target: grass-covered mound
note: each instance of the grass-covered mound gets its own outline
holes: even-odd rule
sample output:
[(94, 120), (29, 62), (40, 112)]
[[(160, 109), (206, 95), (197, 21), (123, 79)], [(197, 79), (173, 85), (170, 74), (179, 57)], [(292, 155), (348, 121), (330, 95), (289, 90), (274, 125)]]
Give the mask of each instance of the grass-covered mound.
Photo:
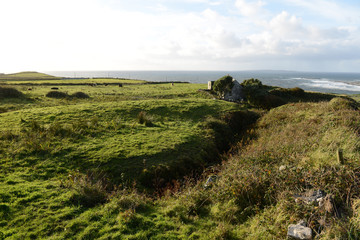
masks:
[(58, 91), (51, 91), (47, 93), (46, 96), (46, 97), (51, 98), (57, 98), (61, 99), (62, 98), (66, 98), (70, 96), (67, 93)]
[(18, 90), (14, 88), (8, 87), (0, 87), (0, 99), (3, 99), (12, 98), (10, 99), (19, 98), (17, 99), (22, 98), (24, 97), (23, 93)]
[(71, 96), (71, 97), (76, 98), (84, 99), (89, 98), (91, 97), (87, 94), (83, 92), (75, 92), (77, 93), (73, 93)]

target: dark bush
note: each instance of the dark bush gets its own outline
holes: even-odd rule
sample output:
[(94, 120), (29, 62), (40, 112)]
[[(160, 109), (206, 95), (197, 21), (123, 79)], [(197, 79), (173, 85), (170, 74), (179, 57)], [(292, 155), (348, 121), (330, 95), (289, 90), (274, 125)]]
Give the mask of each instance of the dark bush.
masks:
[(51, 91), (47, 93), (46, 96), (46, 97), (53, 98), (65, 98), (69, 97), (69, 95), (63, 92), (55, 91)]
[(0, 87), (0, 98), (22, 98), (23, 96), (23, 94), (21, 92), (14, 88)]
[(231, 91), (231, 90), (233, 86), (233, 77), (227, 75), (215, 81), (214, 85), (213, 86), (214, 91), (221, 97), (223, 97), (225, 93)]
[(252, 87), (259, 88), (263, 87), (263, 85), (261, 81), (257, 79), (252, 78), (250, 79), (244, 80), (241, 84), (242, 86), (246, 88), (247, 87)]
[(90, 98), (89, 95), (88, 95), (83, 92), (77, 92), (73, 94), (72, 93), (71, 97), (85, 99), (86, 98)]
[(245, 95), (246, 100), (251, 104), (257, 106), (261, 106), (262, 102), (263, 102), (265, 97), (268, 93), (266, 89), (264, 87), (261, 81), (257, 79), (251, 78), (253, 79), (244, 80), (241, 84), (243, 88), (243, 91)]

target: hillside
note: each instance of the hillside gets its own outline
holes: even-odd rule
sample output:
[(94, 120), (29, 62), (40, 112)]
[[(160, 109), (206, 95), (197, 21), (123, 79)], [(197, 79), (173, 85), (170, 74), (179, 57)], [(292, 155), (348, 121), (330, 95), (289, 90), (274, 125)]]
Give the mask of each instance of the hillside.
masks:
[[(288, 225), (304, 220), (311, 229), (316, 239), (358, 239), (360, 230), (359, 193), (359, 132), (360, 120), (358, 103), (349, 98), (268, 87), (266, 94), (262, 91), (258, 98), (250, 99), (252, 105), (223, 102), (196, 90), (207, 87), (203, 84), (149, 84), (145, 85), (104, 86), (78, 86), (60, 85), (56, 91), (66, 93), (63, 98), (47, 98), (50, 86), (40, 85), (27, 92), (27, 86), (15, 87), (24, 93), (21, 97), (4, 99), (1, 103), (0, 126), (0, 238), (13, 239), (286, 239)], [(330, 197), (327, 205), (305, 204), (300, 196), (310, 190), (321, 190)], [(259, 104), (267, 110), (254, 108), (262, 98), (272, 99), (277, 106)], [(343, 150), (344, 161), (340, 163), (337, 159), (338, 148)], [(204, 188), (207, 176), (216, 176), (211, 184)], [(89, 98), (75, 98), (78, 91), (84, 92)]]

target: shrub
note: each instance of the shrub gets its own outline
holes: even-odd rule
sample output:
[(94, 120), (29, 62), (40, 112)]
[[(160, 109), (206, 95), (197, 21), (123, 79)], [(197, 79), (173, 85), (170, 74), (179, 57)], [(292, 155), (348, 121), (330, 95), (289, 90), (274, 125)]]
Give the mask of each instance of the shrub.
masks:
[(250, 87), (259, 88), (263, 87), (263, 85), (261, 81), (257, 79), (252, 78), (250, 79), (244, 80), (241, 84), (243, 87), (248, 88)]
[(268, 93), (264, 87), (261, 81), (257, 79), (251, 78), (253, 79), (244, 80), (241, 84), (242, 88), (243, 86), (243, 91), (248, 102), (256, 106), (261, 106), (261, 105), (264, 100), (264, 98)]
[(23, 94), (21, 92), (14, 88), (0, 87), (0, 98), (19, 98), (23, 97)]
[(214, 85), (213, 86), (214, 91), (221, 97), (223, 97), (225, 93), (231, 91), (231, 90), (233, 86), (233, 77), (227, 75), (215, 81)]
[(68, 96), (69, 95), (63, 92), (55, 91), (51, 91), (47, 93), (46, 96), (46, 97), (53, 98), (67, 98)]
[(73, 94), (72, 93), (71, 97), (85, 99), (86, 98), (90, 98), (89, 95), (88, 95), (83, 92), (77, 92)]

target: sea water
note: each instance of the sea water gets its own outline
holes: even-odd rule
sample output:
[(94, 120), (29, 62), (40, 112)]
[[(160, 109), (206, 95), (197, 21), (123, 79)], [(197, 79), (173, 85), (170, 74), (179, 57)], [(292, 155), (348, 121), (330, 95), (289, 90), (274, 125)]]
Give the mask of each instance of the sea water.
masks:
[(338, 73), (316, 72), (281, 71), (275, 71), (271, 70), (267, 71), (261, 70), (263, 71), (69, 71), (47, 72), (47, 73), (55, 76), (73, 78), (79, 78), (83, 77), (90, 78), (97, 78), (104, 77), (134, 79), (152, 81), (159, 82), (157, 81), (173, 82), (180, 81), (194, 83), (206, 83), (209, 81), (214, 81), (225, 75), (230, 75), (240, 82), (246, 79), (253, 78), (261, 80), (263, 84), (287, 88), (298, 87), (308, 91), (313, 91), (330, 93), (349, 94), (360, 94), (360, 73)]

